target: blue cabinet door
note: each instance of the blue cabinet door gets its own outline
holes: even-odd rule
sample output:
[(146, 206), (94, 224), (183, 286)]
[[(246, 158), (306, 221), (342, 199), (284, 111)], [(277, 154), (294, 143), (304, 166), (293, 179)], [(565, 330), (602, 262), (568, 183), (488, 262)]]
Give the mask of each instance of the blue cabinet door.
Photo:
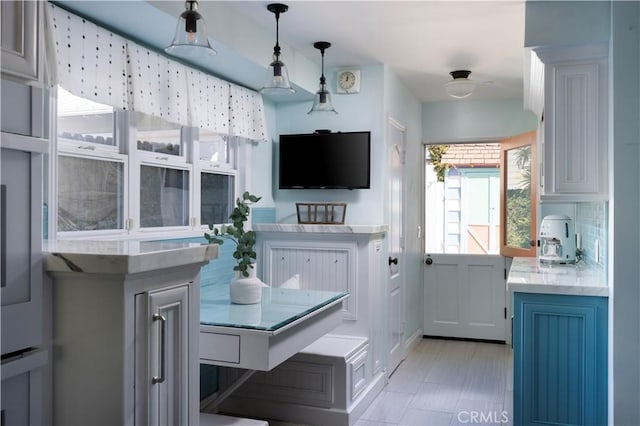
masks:
[(601, 297), (514, 293), (514, 425), (607, 425), (607, 298)]

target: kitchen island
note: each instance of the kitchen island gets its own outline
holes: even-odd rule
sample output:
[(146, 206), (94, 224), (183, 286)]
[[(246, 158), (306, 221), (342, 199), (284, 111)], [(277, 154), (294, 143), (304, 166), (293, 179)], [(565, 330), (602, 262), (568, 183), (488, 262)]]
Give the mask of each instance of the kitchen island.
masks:
[(49, 241), (44, 248), (46, 269), (52, 280), (53, 313), (53, 425), (145, 425), (150, 424), (195, 425), (199, 424), (199, 373), (198, 352), (200, 277), (201, 267), (218, 256), (218, 246), (188, 243), (125, 241)]
[[(54, 420), (55, 424), (92, 424), (97, 425), (162, 423), (176, 425), (219, 424), (232, 419), (199, 413), (199, 362), (257, 370), (270, 370), (340, 324), (342, 315), (342, 303), (350, 293), (264, 287), (261, 303), (253, 305), (230, 304), (228, 285), (200, 285), (201, 267), (218, 256), (219, 245), (161, 241), (68, 241), (48, 242), (45, 246), (45, 267), (53, 282)], [(263, 424), (243, 419), (241, 424)]]
[(536, 258), (514, 258), (507, 281), (507, 288), (512, 297), (513, 309), (514, 389), (514, 425), (544, 424), (565, 425), (591, 425), (607, 423), (607, 327), (609, 290), (604, 271), (599, 266), (579, 265), (552, 265), (540, 264)]

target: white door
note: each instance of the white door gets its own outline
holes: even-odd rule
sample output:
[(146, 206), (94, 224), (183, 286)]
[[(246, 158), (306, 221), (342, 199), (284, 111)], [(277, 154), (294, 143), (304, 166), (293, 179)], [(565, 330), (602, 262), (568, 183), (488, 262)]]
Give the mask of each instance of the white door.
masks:
[(388, 221), (389, 225), (388, 270), (389, 275), (388, 294), (388, 346), (389, 350), (388, 363), (389, 375), (393, 372), (404, 358), (404, 329), (403, 276), (402, 272), (404, 267), (403, 262), (404, 239), (403, 234), (403, 179), (405, 143), (405, 129), (394, 120), (390, 118), (388, 124), (387, 152), (389, 176), (388, 197)]
[(189, 289), (188, 284), (172, 288), (136, 295), (136, 419), (136, 423), (156, 426), (189, 425), (189, 403)]
[(498, 255), (431, 254), (427, 254), (425, 260), (425, 298), (424, 335), (435, 336), (505, 341), (506, 310), (505, 299), (505, 259)]
[[(506, 290), (506, 257), (536, 255), (529, 242), (535, 238), (535, 196), (536, 180), (535, 131), (496, 142), (427, 146), (431, 158), (425, 162), (425, 228), (431, 239), (425, 240), (426, 247), (424, 274), (424, 335), (431, 336), (507, 341), (508, 296)], [(497, 167), (500, 172), (500, 185), (496, 185)], [(494, 240), (501, 240), (498, 248)], [(497, 187), (501, 188), (499, 201)]]

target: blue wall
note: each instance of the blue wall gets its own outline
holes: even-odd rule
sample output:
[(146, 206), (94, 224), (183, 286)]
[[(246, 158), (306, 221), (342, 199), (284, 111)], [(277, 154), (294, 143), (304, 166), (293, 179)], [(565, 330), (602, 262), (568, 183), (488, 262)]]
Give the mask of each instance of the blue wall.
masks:
[[(292, 223), (297, 222), (295, 202), (346, 202), (347, 206), (345, 222), (349, 224), (384, 224), (384, 174), (377, 173), (384, 158), (384, 119), (383, 100), (384, 70), (383, 66), (371, 66), (361, 67), (361, 91), (357, 94), (335, 94), (335, 70), (325, 70), (329, 87), (332, 93), (333, 102), (338, 114), (325, 114), (307, 115), (313, 101), (277, 104), (276, 131), (274, 135), (273, 170), (271, 175), (277, 222)], [(328, 129), (332, 131), (371, 131), (372, 155), (372, 170), (371, 189), (361, 190), (278, 190), (277, 173), (278, 165), (276, 160), (278, 151), (277, 135), (293, 133), (310, 133), (318, 129)], [(308, 160), (313, 161), (311, 152)]]
[(531, 47), (548, 45), (571, 44), (599, 41), (608, 41), (610, 36), (610, 3), (606, 1), (525, 1), (525, 8), (526, 21), (525, 30), (525, 47)]
[(514, 99), (486, 101), (467, 99), (443, 102), (425, 103), (422, 109), (423, 137), (426, 142), (473, 141), (509, 137), (537, 129), (537, 118), (532, 112), (523, 110), (523, 99)]

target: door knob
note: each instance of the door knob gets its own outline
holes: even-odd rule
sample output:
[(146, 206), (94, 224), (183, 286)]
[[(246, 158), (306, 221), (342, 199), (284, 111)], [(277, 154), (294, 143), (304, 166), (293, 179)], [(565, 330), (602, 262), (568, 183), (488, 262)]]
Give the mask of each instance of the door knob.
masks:
[(433, 259), (431, 257), (427, 257), (425, 260), (425, 264), (430, 265), (433, 263)]
[(398, 265), (398, 258), (389, 257), (388, 262), (389, 265), (394, 264)]

